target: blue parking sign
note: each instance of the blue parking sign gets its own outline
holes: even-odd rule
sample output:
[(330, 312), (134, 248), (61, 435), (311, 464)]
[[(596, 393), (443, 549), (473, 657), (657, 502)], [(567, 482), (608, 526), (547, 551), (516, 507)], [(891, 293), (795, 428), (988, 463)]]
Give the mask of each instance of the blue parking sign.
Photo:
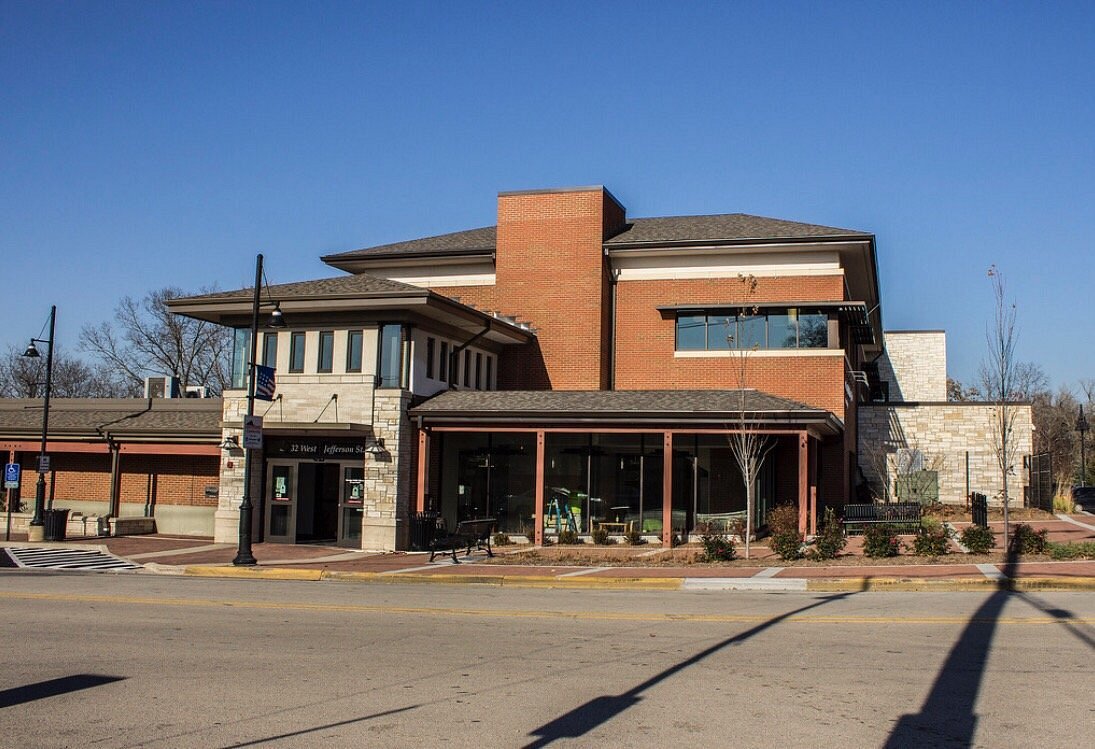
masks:
[(5, 465), (4, 476), (4, 489), (13, 489), (19, 487), (21, 468), (20, 464), (16, 463), (9, 463)]

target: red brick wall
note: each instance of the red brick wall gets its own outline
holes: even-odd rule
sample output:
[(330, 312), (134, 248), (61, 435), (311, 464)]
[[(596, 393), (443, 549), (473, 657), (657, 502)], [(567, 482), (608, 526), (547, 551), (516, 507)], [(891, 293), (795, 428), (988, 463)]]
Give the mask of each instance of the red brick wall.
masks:
[(532, 322), (537, 334), (537, 344), (505, 355), (500, 367), (500, 386), (515, 387), (590, 390), (608, 387), (607, 349), (611, 337), (604, 306), (608, 296), (603, 244), (604, 235), (617, 233), (625, 212), (602, 188), (589, 190), (548, 193), (503, 194), (499, 196), (496, 271), (496, 302), (501, 311)]
[[(675, 318), (658, 312), (657, 307), (677, 304), (738, 303), (746, 299), (759, 303), (787, 301), (832, 301), (843, 299), (843, 282), (840, 276), (795, 277), (759, 278), (755, 291), (747, 296), (743, 285), (736, 279), (707, 279), (664, 281), (624, 281), (619, 283), (617, 300), (616, 387), (622, 390), (645, 389), (717, 389), (738, 387), (741, 361), (733, 356), (675, 358)], [(751, 355), (747, 363), (746, 384), (769, 393), (829, 410), (843, 419), (845, 367), (842, 356), (771, 356)]]
[[(206, 486), (219, 486), (219, 467), (217, 456), (165, 455), (123, 455), (120, 459), (120, 499), (126, 503), (145, 503), (153, 489), (156, 504), (195, 506), (217, 506), (217, 497), (205, 498), (204, 493)], [(103, 453), (52, 453), (51, 458), (52, 473), (47, 476), (47, 499), (53, 491), (53, 501), (62, 505), (66, 501), (89, 501), (110, 502), (110, 455)], [(33, 503), (35, 474), (24, 474), (31, 477), (31, 483), (24, 482), (21, 499), (28, 504)], [(24, 465), (33, 465), (34, 456), (24, 456)]]

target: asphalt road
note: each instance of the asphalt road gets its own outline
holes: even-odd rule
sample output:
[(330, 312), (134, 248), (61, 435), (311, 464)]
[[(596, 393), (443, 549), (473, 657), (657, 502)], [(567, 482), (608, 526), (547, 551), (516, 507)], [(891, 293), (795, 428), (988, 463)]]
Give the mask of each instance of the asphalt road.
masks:
[(0, 580), (0, 742), (7, 747), (203, 747), (619, 746), (852, 747), (1068, 747), (1089, 745), (1095, 733), (1095, 597), (1088, 593), (875, 593), (823, 594), (500, 589), (467, 585), (382, 585), (171, 578), (132, 574), (37, 573), (1, 570)]

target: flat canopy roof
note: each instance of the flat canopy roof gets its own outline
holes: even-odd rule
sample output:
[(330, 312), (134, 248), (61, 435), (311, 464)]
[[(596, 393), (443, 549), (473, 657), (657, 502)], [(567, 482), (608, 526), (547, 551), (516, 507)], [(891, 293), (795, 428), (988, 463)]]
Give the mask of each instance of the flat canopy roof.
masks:
[(598, 424), (615, 427), (634, 425), (687, 426), (718, 426), (733, 428), (743, 422), (751, 428), (778, 428), (807, 427), (826, 434), (839, 434), (842, 430), (842, 423), (830, 412), (752, 389), (738, 390), (556, 391), (446, 391), (410, 409), (411, 416), (421, 418), (424, 426), (485, 424), (515, 426), (539, 424), (579, 424), (593, 427)]

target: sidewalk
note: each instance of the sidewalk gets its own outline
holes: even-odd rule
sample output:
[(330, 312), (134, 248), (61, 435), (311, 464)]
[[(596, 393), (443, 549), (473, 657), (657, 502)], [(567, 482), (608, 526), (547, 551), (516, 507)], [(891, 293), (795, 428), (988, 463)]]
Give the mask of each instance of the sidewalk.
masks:
[[(859, 555), (860, 539), (852, 538), (849, 547), (854, 565), (784, 565), (763, 545), (754, 545), (755, 561), (730, 565), (676, 564), (670, 557), (658, 566), (628, 565), (631, 559), (653, 559), (679, 551), (648, 547), (549, 547), (566, 556), (567, 552), (603, 553), (621, 557), (601, 564), (554, 561), (521, 562), (531, 548), (512, 546), (496, 548), (496, 558), (488, 561), (484, 552), (474, 552), (457, 564), (440, 555), (430, 564), (428, 553), (408, 552), (379, 553), (316, 545), (254, 544), (257, 567), (234, 567), (235, 545), (213, 543), (207, 538), (186, 538), (154, 535), (72, 540), (63, 544), (40, 544), (36, 546), (81, 547), (96, 546), (155, 573), (257, 579), (334, 580), (382, 583), (474, 583), (501, 586), (638, 589), (865, 590), (987, 590), (1000, 588), (1076, 590), (1095, 591), (1095, 560), (1058, 562), (1041, 559), (1017, 562), (1009, 577), (1005, 577), (1002, 553), (979, 563), (964, 561), (965, 554), (953, 553), (929, 564), (901, 563), (900, 558), (872, 564)], [(1032, 524), (1047, 528), (1053, 541), (1095, 541), (1095, 516), (1076, 516)], [(7, 546), (25, 545), (14, 541)]]

